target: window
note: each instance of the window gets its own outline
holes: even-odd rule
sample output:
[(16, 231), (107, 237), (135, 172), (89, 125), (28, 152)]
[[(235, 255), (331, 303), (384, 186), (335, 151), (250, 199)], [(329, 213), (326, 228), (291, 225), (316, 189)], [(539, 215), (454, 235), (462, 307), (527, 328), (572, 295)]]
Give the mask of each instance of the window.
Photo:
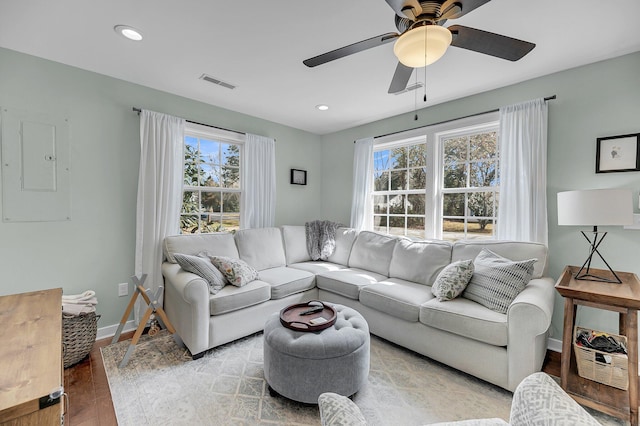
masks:
[(375, 231), (417, 238), (435, 238), (453, 240), (468, 238), (493, 238), (496, 221), (498, 197), (499, 193), (498, 130), (497, 114), (490, 114), (416, 130), (377, 140), (373, 155), (373, 226)]
[(374, 152), (374, 191), (373, 195), (374, 217), (374, 230), (394, 235), (405, 235), (423, 238), (425, 226), (426, 168), (427, 160), (425, 138), (420, 138), (416, 141), (412, 141), (406, 145), (390, 147), (382, 147)]
[(242, 188), (240, 176), (242, 148), (242, 140), (241, 135), (187, 122), (185, 132), (183, 200), (180, 218), (180, 228), (182, 233), (206, 233), (224, 231), (232, 232), (240, 228), (240, 201)]
[(494, 236), (499, 189), (497, 132), (477, 130), (455, 135), (440, 135), (440, 143), (442, 150), (442, 222), (441, 234), (443, 239), (452, 240), (489, 237)]

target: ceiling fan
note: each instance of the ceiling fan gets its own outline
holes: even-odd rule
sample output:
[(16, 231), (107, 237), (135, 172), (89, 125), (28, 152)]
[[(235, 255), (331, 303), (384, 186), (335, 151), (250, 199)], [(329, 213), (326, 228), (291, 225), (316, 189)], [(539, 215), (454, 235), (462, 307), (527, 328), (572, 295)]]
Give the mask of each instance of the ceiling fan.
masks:
[(435, 0), (431, 1), (407, 0), (385, 0), (395, 12), (395, 23), (399, 33), (387, 33), (345, 46), (302, 61), (306, 66), (313, 67), (375, 47), (395, 41), (394, 52), (399, 60), (388, 93), (393, 94), (405, 90), (413, 69), (426, 66), (438, 60), (445, 52), (449, 45), (512, 61), (518, 61), (534, 48), (536, 44), (497, 34), (460, 25), (453, 25), (446, 28), (442, 26), (447, 20), (461, 17), (491, 0)]

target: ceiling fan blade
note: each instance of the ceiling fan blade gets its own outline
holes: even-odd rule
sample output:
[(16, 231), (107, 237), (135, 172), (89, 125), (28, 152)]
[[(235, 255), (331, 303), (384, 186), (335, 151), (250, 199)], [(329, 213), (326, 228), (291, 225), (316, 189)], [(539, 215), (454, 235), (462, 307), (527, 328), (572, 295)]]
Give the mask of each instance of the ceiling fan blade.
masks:
[(375, 47), (394, 41), (400, 34), (394, 33), (387, 33), (385, 34), (374, 37), (336, 49), (326, 53), (304, 60), (303, 63), (309, 67), (314, 67), (347, 56)]
[(442, 15), (440, 19), (455, 19), (460, 17), (489, 2), (491, 0), (446, 0), (442, 5), (440, 9)]
[(461, 48), (516, 62), (530, 52), (535, 46), (535, 44), (517, 39), (473, 28), (458, 25), (454, 25), (447, 28), (451, 31), (453, 38), (451, 45)]
[(389, 94), (397, 93), (405, 90), (407, 86), (409, 80), (413, 71), (413, 68), (405, 66), (399, 61), (388, 91)]

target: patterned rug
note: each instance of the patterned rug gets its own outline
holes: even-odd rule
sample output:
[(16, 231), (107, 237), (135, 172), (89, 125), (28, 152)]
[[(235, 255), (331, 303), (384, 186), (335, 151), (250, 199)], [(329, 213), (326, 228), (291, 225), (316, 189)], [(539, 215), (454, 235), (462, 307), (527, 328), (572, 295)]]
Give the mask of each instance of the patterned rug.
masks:
[[(319, 425), (319, 414), (317, 406), (300, 404), (281, 397), (270, 397), (262, 370), (263, 336), (259, 333), (208, 351), (201, 359), (193, 361), (183, 348), (178, 347), (171, 336), (163, 332), (151, 338), (144, 335), (125, 368), (117, 368), (130, 342), (126, 341), (101, 348), (117, 418), (120, 425)], [(512, 394), (506, 391), (383, 340), (372, 336), (371, 341), (371, 365), (368, 383), (353, 397), (370, 425), (421, 425), (435, 422), (479, 418), (499, 417), (508, 420)], [(603, 424), (615, 425), (624, 423), (603, 414), (595, 413)]]

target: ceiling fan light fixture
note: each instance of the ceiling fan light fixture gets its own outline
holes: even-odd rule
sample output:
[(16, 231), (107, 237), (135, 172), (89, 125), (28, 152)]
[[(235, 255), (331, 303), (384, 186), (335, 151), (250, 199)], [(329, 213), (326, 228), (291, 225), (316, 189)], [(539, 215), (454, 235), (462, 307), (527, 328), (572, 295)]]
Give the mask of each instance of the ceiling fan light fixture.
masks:
[(394, 45), (394, 53), (400, 62), (407, 67), (418, 68), (432, 64), (441, 58), (444, 54), (452, 41), (452, 33), (447, 29), (438, 25), (424, 25), (412, 29), (402, 34), (396, 41)]

